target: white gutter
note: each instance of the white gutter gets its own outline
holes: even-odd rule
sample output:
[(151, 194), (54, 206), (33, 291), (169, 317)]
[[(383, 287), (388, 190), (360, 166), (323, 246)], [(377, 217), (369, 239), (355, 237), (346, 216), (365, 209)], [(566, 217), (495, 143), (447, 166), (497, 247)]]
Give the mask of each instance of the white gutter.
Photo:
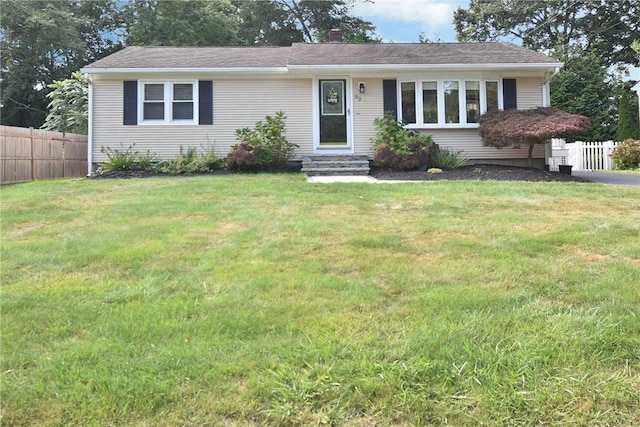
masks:
[(88, 75), (87, 78), (89, 83), (88, 92), (88, 145), (87, 149), (88, 171), (88, 175), (86, 176), (91, 176), (92, 172), (93, 172), (92, 167), (93, 136), (93, 80), (91, 75)]
[(331, 65), (289, 65), (288, 69), (292, 71), (305, 71), (344, 70), (356, 70), (360, 71), (391, 70), (399, 71), (412, 70), (466, 70), (473, 69), (475, 70), (482, 69), (548, 69), (554, 67), (558, 69), (564, 65), (563, 63), (533, 63), (529, 64), (515, 63), (487, 63), (485, 64), (353, 64)]

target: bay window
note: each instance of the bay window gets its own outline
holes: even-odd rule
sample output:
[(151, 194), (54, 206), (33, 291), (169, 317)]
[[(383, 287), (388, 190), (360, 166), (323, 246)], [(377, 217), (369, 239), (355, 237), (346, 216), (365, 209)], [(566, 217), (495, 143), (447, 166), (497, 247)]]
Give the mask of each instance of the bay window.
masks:
[(408, 124), (413, 124), (417, 123), (416, 116), (416, 82), (402, 82), (401, 85), (402, 113), (402, 117), (404, 122)]
[(465, 81), (466, 117), (466, 123), (477, 123), (477, 117), (480, 110), (480, 81)]
[(422, 83), (423, 103), (423, 123), (428, 124), (438, 124), (438, 85), (437, 81), (426, 81)]
[(450, 124), (455, 124), (460, 123), (460, 113), (459, 86), (459, 82), (455, 81), (444, 81), (444, 92), (445, 114), (445, 123)]
[(402, 104), (398, 111), (400, 120), (408, 126), (432, 128), (439, 127), (477, 127), (478, 117), (486, 111), (501, 108), (502, 100), (499, 95), (501, 89), (498, 80), (429, 80), (399, 81), (398, 101)]
[(486, 89), (486, 100), (487, 106), (486, 110), (490, 111), (499, 110), (498, 89), (498, 81), (485, 81)]

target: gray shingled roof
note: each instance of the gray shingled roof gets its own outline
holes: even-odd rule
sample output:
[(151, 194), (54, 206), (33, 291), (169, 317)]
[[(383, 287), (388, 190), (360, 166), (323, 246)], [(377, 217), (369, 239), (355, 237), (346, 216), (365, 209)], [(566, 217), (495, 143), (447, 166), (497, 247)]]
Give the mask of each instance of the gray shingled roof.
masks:
[(85, 69), (121, 68), (150, 69), (183, 68), (201, 68), (205, 69), (220, 68), (286, 68), (290, 47), (151, 47), (128, 47), (86, 66)]
[(88, 73), (93, 69), (170, 69), (185, 68), (191, 69), (270, 68), (339, 66), (396, 65), (448, 65), (517, 64), (559, 64), (557, 60), (537, 52), (507, 43), (437, 43), (415, 44), (308, 44), (301, 43), (286, 47), (129, 47), (86, 66)]
[(558, 63), (558, 61), (540, 53), (508, 43), (425, 43), (421, 44), (293, 44), (288, 64), (296, 66), (341, 65), (380, 65), (384, 64), (405, 65), (485, 64), (512, 63), (525, 64)]

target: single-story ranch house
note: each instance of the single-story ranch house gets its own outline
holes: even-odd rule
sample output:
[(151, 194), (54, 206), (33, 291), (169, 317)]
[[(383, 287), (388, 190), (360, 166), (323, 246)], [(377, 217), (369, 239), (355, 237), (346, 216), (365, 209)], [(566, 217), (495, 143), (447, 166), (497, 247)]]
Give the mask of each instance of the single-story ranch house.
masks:
[[(252, 126), (266, 116), (283, 110), (287, 116), (287, 140), (298, 145), (294, 159), (319, 154), (372, 155), (373, 121), (392, 110), (407, 127), (431, 135), (439, 146), (463, 151), (472, 163), (526, 164), (527, 147), (498, 149), (483, 146), (478, 133), (477, 116), (490, 109), (524, 109), (550, 105), (549, 81), (563, 64), (545, 55), (509, 43), (352, 44), (334, 43), (301, 43), (286, 47), (129, 47), (86, 66), (82, 71), (89, 76), (89, 173), (99, 163), (108, 160), (100, 148), (122, 149), (134, 144), (137, 151), (157, 153), (163, 160), (177, 156), (181, 147), (212, 147), (223, 157), (237, 141), (235, 129)], [(545, 149), (539, 146), (533, 153), (539, 167), (544, 164)]]

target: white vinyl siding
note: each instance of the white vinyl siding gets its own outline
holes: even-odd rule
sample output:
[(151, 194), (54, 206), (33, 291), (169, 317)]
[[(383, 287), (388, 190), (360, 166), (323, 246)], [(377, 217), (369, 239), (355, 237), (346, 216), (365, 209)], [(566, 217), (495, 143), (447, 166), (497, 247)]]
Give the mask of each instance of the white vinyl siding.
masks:
[[(447, 148), (456, 151), (463, 151), (465, 156), (471, 160), (492, 159), (526, 159), (528, 156), (528, 145), (523, 145), (517, 149), (510, 147), (500, 149), (484, 146), (477, 129), (423, 129), (420, 134), (431, 135), (434, 141), (441, 148)], [(534, 158), (544, 158), (544, 147), (541, 145), (535, 145), (533, 155)]]
[(529, 109), (538, 107), (543, 105), (542, 88), (542, 80), (538, 78), (521, 78), (516, 79), (517, 89), (517, 105), (518, 109)]
[[(162, 159), (175, 158), (180, 152), (180, 147), (203, 149), (212, 147), (219, 156), (226, 156), (231, 146), (237, 143), (235, 130), (244, 127), (253, 127), (257, 121), (282, 110), (286, 115), (286, 136), (289, 141), (298, 145), (293, 158), (299, 160), (305, 155), (313, 154), (313, 114), (314, 90), (312, 77), (300, 78), (223, 78), (207, 75), (193, 75), (192, 80), (213, 80), (213, 125), (184, 125), (164, 126), (160, 125), (128, 126), (123, 125), (123, 80), (135, 80), (138, 76), (128, 76), (119, 80), (94, 79), (93, 138), (93, 162), (102, 162), (107, 160), (100, 147), (122, 149), (134, 144), (137, 151), (157, 153)], [(374, 120), (383, 115), (383, 80), (395, 77), (360, 77), (353, 75), (352, 82), (354, 153), (372, 156), (372, 140), (375, 136)], [(483, 159), (526, 159), (528, 147), (497, 149), (483, 146), (476, 128), (451, 128), (429, 129), (419, 128), (421, 134), (430, 134), (441, 147), (462, 150), (470, 160)], [(532, 108), (542, 105), (542, 78), (517, 77), (518, 108)], [(535, 146), (534, 158), (544, 158), (543, 146)], [(365, 82), (366, 92), (362, 94), (358, 92), (358, 82)], [(460, 81), (481, 80), (454, 76)], [(438, 78), (424, 77), (420, 81), (433, 81)]]
[[(372, 146), (372, 139), (375, 137), (376, 131), (373, 123), (376, 118), (383, 116), (383, 79), (373, 78), (363, 78), (353, 77), (353, 113), (354, 152), (358, 154), (373, 156)], [(358, 93), (357, 82), (365, 82), (367, 91), (363, 94)]]
[[(235, 131), (239, 128), (254, 126), (256, 122), (279, 111), (284, 111), (286, 116), (286, 136), (289, 141), (300, 146), (295, 153), (297, 158), (312, 152), (313, 124), (312, 101), (309, 95), (312, 89), (312, 79), (221, 79), (206, 75), (197, 77), (201, 80), (213, 80), (213, 125), (181, 125), (165, 126), (159, 125), (127, 126), (123, 125), (123, 80), (102, 80), (94, 82), (93, 162), (102, 162), (107, 160), (100, 147), (109, 147), (113, 149), (123, 149), (135, 143), (135, 150), (142, 152), (150, 151), (159, 155), (162, 160), (176, 157), (180, 152), (180, 147), (186, 148), (193, 147), (204, 150), (212, 147), (219, 156), (226, 156), (232, 146), (237, 143)], [(126, 80), (134, 80), (134, 76)]]

